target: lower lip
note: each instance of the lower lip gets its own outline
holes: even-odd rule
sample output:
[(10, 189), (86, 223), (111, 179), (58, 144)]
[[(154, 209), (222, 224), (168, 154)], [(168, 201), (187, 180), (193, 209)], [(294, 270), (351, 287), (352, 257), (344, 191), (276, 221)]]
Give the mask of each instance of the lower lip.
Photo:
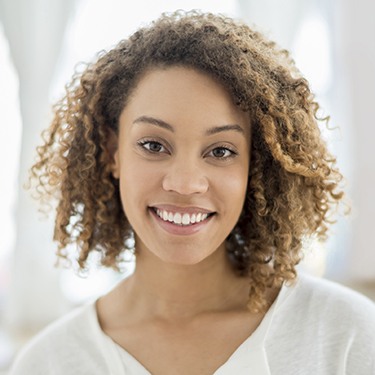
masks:
[(149, 208), (151, 215), (162, 228), (166, 231), (171, 234), (178, 235), (191, 235), (196, 233), (200, 231), (206, 227), (213, 217), (213, 215), (201, 222), (188, 225), (180, 225), (165, 221), (160, 218), (153, 209)]

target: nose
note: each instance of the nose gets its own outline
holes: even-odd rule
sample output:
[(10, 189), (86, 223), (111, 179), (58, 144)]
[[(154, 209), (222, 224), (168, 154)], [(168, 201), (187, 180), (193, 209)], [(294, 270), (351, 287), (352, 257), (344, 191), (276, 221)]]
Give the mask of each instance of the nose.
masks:
[(197, 160), (187, 160), (186, 158), (181, 160), (175, 160), (169, 167), (163, 179), (163, 190), (171, 192), (175, 192), (182, 195), (201, 194), (207, 192), (209, 184), (208, 185), (208, 180), (204, 172), (202, 167), (199, 166)]

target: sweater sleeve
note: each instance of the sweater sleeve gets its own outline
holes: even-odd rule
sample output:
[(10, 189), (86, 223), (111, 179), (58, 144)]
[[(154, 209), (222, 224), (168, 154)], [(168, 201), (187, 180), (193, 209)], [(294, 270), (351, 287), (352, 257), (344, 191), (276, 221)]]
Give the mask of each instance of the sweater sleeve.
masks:
[(11, 368), (9, 375), (53, 375), (85, 374), (96, 375), (108, 373), (106, 359), (101, 351), (96, 338), (93, 333), (94, 331), (90, 325), (90, 319), (88, 319), (89, 310), (90, 306), (85, 306), (74, 311), (63, 318), (55, 322), (42, 331), (25, 346), (17, 357)]
[[(353, 301), (353, 309), (355, 312), (355, 319), (351, 319), (351, 333), (347, 348), (346, 365), (345, 374), (368, 375), (375, 375), (375, 305), (371, 302), (361, 298), (359, 299), (361, 300)], [(338, 320), (336, 324), (341, 324)]]
[(364, 296), (340, 285), (326, 280), (314, 278), (305, 275), (300, 277), (296, 285), (291, 287), (292, 291), (276, 312), (272, 328), (267, 341), (267, 351), (272, 374), (305, 375), (313, 374), (326, 375), (375, 375), (375, 304)]

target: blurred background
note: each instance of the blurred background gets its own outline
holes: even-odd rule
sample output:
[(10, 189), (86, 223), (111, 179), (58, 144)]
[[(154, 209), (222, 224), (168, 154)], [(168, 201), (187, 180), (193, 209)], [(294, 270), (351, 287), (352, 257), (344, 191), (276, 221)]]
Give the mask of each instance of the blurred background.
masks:
[(53, 217), (46, 218), (38, 212), (38, 205), (23, 187), (27, 180), (27, 172), (35, 157), (35, 147), (41, 143), (40, 133), (48, 124), (51, 118), (51, 105), (63, 94), (64, 86), (69, 80), (78, 62), (92, 60), (99, 51), (107, 49), (165, 11), (199, 9), (228, 15), (248, 22), (291, 51), (298, 67), (310, 82), (318, 100), (323, 108), (321, 115), (331, 115), (330, 130), (322, 129), (323, 133), (332, 151), (338, 158), (339, 166), (346, 177), (346, 188), (352, 202), (352, 213), (350, 217), (340, 219), (333, 229), (331, 238), (324, 246), (313, 243), (306, 244), (305, 259), (301, 267), (310, 273), (338, 281), (362, 292), (375, 300), (375, 241), (373, 232), (375, 224), (375, 201), (373, 195), (375, 182), (375, 1), (359, 0), (220, 0), (138, 0), (134, 2), (122, 0), (0, 0), (0, 373), (6, 369), (21, 346), (43, 327), (72, 308), (104, 293), (122, 278), (132, 271), (132, 263), (121, 275), (94, 267), (91, 272), (80, 277), (70, 270), (54, 268), (56, 246), (52, 241)]

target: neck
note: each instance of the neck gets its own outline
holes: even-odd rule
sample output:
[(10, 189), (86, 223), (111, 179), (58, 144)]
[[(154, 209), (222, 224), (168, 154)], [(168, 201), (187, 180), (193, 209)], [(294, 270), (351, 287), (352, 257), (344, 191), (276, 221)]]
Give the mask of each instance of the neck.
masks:
[(177, 319), (193, 317), (202, 313), (214, 311), (225, 311), (231, 309), (245, 309), (249, 288), (247, 279), (237, 276), (226, 258), (225, 249), (220, 249), (202, 262), (195, 265), (177, 265), (165, 263), (151, 253), (146, 256), (139, 254), (134, 274), (123, 283), (123, 293), (126, 293), (127, 299), (139, 313), (146, 312), (165, 319)]

